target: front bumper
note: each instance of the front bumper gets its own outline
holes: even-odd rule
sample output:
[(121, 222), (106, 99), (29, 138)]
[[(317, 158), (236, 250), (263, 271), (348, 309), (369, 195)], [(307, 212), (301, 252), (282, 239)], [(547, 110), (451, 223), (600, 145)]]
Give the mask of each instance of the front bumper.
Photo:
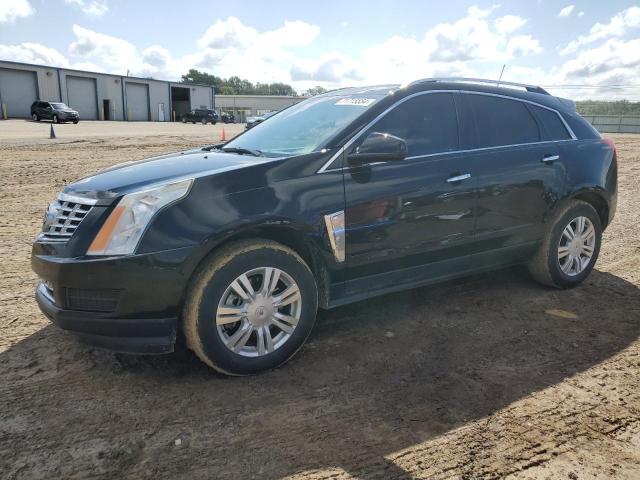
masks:
[(42, 281), (36, 291), (36, 300), (43, 313), (55, 324), (61, 328), (75, 332), (84, 340), (96, 346), (127, 353), (158, 354), (173, 351), (185, 287), (195, 266), (191, 254), (194, 250), (189, 247), (154, 253), (117, 257), (92, 258), (88, 257), (68, 258), (50, 255), (45, 244), (34, 243), (32, 257), (32, 268)]
[(65, 310), (56, 306), (41, 284), (36, 291), (36, 300), (42, 312), (56, 325), (65, 330), (72, 331), (83, 341), (88, 344), (118, 352), (137, 354), (161, 354), (173, 352), (176, 337), (177, 325), (177, 317), (161, 318), (113, 318), (101, 313)]
[(59, 118), (66, 121), (79, 120), (79, 114), (65, 113), (61, 113), (60, 115), (59, 113)]

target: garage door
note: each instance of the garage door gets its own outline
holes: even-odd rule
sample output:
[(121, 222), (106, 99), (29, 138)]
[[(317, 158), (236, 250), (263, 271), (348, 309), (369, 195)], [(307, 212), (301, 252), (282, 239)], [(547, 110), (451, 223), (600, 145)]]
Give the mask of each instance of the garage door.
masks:
[(73, 109), (78, 111), (81, 120), (98, 120), (97, 94), (96, 85), (96, 79), (92, 78), (88, 78), (71, 76), (67, 76), (66, 78), (68, 105)]
[(0, 97), (2, 102), (6, 107), (8, 117), (12, 117), (25, 118), (30, 117), (30, 107), (33, 102), (38, 99), (36, 72), (6, 69), (0, 69)]
[(149, 102), (148, 85), (146, 84), (134, 83), (126, 82), (126, 102), (129, 120), (138, 121), (149, 121)]

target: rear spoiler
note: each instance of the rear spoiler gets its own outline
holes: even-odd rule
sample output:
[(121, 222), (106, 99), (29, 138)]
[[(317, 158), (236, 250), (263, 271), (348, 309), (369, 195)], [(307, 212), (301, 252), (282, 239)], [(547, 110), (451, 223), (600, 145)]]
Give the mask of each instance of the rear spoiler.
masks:
[(562, 106), (571, 111), (576, 111), (576, 105), (575, 101), (568, 99), (559, 97), (555, 97), (560, 103)]

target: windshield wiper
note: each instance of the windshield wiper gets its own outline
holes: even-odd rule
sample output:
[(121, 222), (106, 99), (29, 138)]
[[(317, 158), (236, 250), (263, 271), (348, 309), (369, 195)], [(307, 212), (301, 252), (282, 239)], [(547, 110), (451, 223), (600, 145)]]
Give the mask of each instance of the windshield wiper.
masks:
[(259, 150), (255, 149), (250, 149), (239, 147), (223, 147), (218, 150), (230, 153), (236, 153), (242, 155), (250, 155), (258, 157), (265, 155)]
[(212, 144), (203, 146), (201, 150), (206, 151), (210, 151), (214, 149), (220, 149), (224, 144), (225, 143), (222, 143), (218, 144)]

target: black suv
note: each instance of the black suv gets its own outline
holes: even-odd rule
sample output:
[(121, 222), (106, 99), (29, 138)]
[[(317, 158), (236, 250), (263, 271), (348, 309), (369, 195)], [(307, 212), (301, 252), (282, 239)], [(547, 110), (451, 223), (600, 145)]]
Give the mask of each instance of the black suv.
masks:
[(235, 123), (235, 116), (233, 113), (229, 112), (222, 112), (221, 116), (221, 120), (226, 124), (231, 123)]
[(34, 101), (31, 106), (31, 116), (34, 121), (39, 121), (43, 119), (51, 120), (56, 123), (71, 121), (76, 125), (79, 121), (79, 113), (69, 107), (65, 103), (57, 102)]
[(187, 344), (205, 363), (224, 373), (239, 375), (259, 372), (282, 364), (300, 348), (313, 327), (318, 307), (325, 309), (383, 294), (516, 264), (527, 264), (533, 277), (544, 285), (560, 288), (574, 287), (588, 276), (597, 260), (602, 234), (616, 211), (617, 169), (615, 148), (576, 113), (573, 102), (557, 98), (538, 87), (457, 79), (427, 79), (409, 85), (343, 89), (317, 96), (286, 109), (224, 145), (215, 145), (118, 166), (67, 186), (50, 206), (32, 252), (32, 267), (41, 280), (35, 295), (42, 311), (55, 323), (100, 346), (126, 352), (159, 353), (172, 352), (178, 328), (184, 332)]
[(219, 118), (218, 114), (215, 110), (211, 109), (195, 109), (187, 113), (182, 116), (182, 122), (185, 123), (189, 122), (193, 123), (200, 122), (203, 124), (211, 123), (214, 125), (216, 124)]

